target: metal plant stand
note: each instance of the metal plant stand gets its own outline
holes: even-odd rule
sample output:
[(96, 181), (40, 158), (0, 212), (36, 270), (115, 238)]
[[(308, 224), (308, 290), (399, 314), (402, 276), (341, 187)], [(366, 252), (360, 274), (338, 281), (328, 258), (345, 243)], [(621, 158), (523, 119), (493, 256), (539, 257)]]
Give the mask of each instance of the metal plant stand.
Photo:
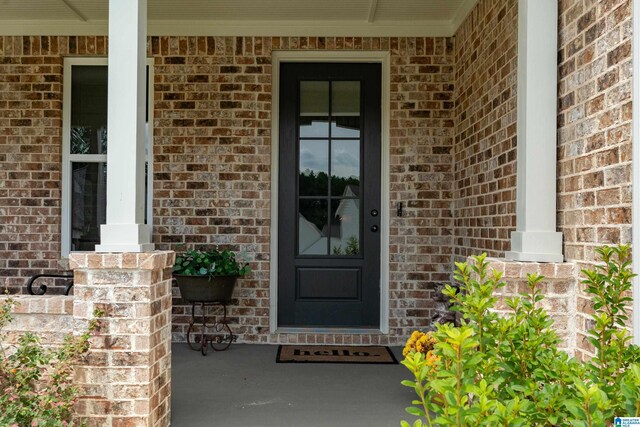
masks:
[[(225, 351), (233, 342), (237, 341), (237, 335), (234, 335), (227, 321), (227, 302), (196, 301), (191, 303), (191, 317), (187, 333), (187, 341), (191, 349), (197, 351), (201, 351), (202, 355), (206, 355), (209, 346), (216, 351)], [(223, 308), (223, 319), (212, 324), (207, 324), (206, 313), (206, 307), (220, 304)], [(201, 309), (199, 320), (196, 315), (196, 305), (199, 305)]]

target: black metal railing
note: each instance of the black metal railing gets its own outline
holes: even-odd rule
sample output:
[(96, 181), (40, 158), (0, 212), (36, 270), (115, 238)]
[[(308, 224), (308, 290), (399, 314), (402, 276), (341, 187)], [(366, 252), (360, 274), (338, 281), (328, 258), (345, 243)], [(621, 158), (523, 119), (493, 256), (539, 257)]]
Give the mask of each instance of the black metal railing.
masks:
[(68, 296), (73, 286), (73, 277), (74, 277), (72, 273), (66, 274), (54, 274), (46, 273), (35, 275), (30, 278), (27, 283), (27, 292), (31, 295), (44, 295), (47, 291), (49, 287), (45, 284), (41, 284), (36, 288), (34, 289), (35, 282), (44, 279), (66, 279), (63, 294)]

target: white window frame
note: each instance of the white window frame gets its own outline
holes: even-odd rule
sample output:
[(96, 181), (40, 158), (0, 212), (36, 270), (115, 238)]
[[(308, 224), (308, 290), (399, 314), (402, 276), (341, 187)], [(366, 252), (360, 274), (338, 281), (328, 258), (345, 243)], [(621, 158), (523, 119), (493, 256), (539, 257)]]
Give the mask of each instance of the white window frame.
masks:
[[(62, 147), (61, 226), (61, 254), (63, 258), (68, 257), (71, 249), (71, 171), (72, 162), (97, 163), (102, 162), (107, 163), (107, 154), (71, 154), (71, 110), (72, 66), (108, 66), (108, 57), (69, 57), (64, 59), (63, 80), (63, 108)], [(153, 196), (153, 102), (154, 62), (152, 58), (147, 58), (148, 78), (148, 124), (147, 133), (148, 143), (146, 155), (146, 162), (148, 166), (146, 203), (147, 207), (146, 220), (151, 233), (153, 222), (153, 207), (152, 202)]]

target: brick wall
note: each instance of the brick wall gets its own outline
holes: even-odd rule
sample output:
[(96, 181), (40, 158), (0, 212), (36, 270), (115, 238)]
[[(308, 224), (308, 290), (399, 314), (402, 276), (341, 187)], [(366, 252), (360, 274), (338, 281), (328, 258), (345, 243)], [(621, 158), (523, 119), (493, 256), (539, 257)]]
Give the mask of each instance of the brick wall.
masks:
[[(75, 296), (34, 296), (18, 295), (13, 297), (17, 303), (13, 311), (14, 320), (3, 330), (0, 342), (9, 353), (22, 333), (31, 332), (39, 336), (43, 346), (57, 346), (62, 344), (65, 335), (83, 333), (96, 308), (104, 313), (100, 320), (100, 331), (90, 339), (90, 353), (74, 366), (74, 385), (79, 388), (81, 396), (75, 406), (75, 413), (88, 426), (137, 426), (162, 427), (170, 425), (171, 369), (171, 270), (174, 259), (174, 253), (157, 251), (153, 253), (131, 254), (71, 254), (71, 266), (74, 270)], [(0, 301), (8, 298), (2, 295)]]
[[(271, 148), (271, 54), (273, 50), (383, 50), (391, 53), (390, 185), (392, 213), (397, 200), (405, 203), (405, 217), (391, 217), (390, 270), (391, 337), (402, 337), (415, 327), (427, 327), (434, 312), (434, 283), (448, 280), (452, 255), (458, 258), (483, 251), (498, 257), (509, 248), (509, 233), (515, 229), (516, 81), (517, 4), (516, 0), (480, 0), (453, 38), (213, 37), (150, 37), (149, 54), (155, 59), (154, 104), (154, 239), (160, 249), (175, 248), (177, 244), (198, 245), (218, 244), (251, 253), (254, 272), (250, 278), (240, 281), (236, 296), (240, 303), (230, 312), (242, 340), (253, 342), (341, 340), (390, 340), (379, 336), (275, 336), (268, 334)], [(631, 1), (562, 0), (559, 4), (559, 36), (558, 225), (564, 235), (566, 260), (589, 264), (596, 244), (630, 241), (631, 205), (631, 48)], [(20, 287), (28, 275), (59, 268), (60, 156), (62, 56), (70, 55), (106, 55), (105, 37), (1, 37), (0, 42), (0, 177), (6, 185), (0, 188), (0, 274), (10, 286)], [(176, 305), (174, 337), (182, 338), (187, 307)], [(588, 311), (588, 300), (578, 299), (578, 312)], [(582, 316), (577, 328), (586, 330)]]
[[(565, 256), (568, 261), (593, 262), (593, 248), (602, 244), (631, 241), (631, 2), (623, 0), (596, 2), (585, 0), (564, 0), (559, 5), (558, 224), (564, 235)], [(456, 33), (456, 140), (454, 155), (456, 189), (455, 194), (456, 256), (482, 250), (497, 255), (509, 249), (509, 231), (515, 228), (515, 194), (517, 7), (516, 0), (481, 0)]]
[[(578, 264), (573, 273), (578, 276), (579, 268), (594, 263), (594, 248), (603, 244), (631, 242), (631, 2), (623, 0), (595, 2), (588, 0), (564, 0), (559, 3), (558, 228), (563, 232), (565, 260)], [(501, 256), (509, 247), (509, 234), (515, 227), (516, 92), (517, 2), (510, 0), (481, 0), (456, 33), (456, 142), (454, 150), (455, 188), (454, 192), (456, 237), (454, 249), (456, 257), (463, 257), (475, 252), (485, 251), (494, 256)], [(590, 299), (580, 292), (583, 285), (578, 283), (576, 293), (576, 344), (579, 358), (591, 352), (585, 334), (591, 306)]]
[(9, 280), (7, 285), (19, 287), (25, 283), (22, 278), (47, 270), (57, 270), (60, 256), (60, 205), (62, 100), (62, 55), (67, 52), (61, 39), (54, 37), (0, 37), (0, 183), (0, 277), (20, 277), (16, 280)]
[(78, 325), (85, 325), (96, 309), (103, 311), (100, 333), (91, 339), (91, 354), (75, 367), (75, 382), (82, 392), (82, 397), (76, 406), (76, 414), (89, 426), (125, 426), (164, 427), (170, 425), (171, 369), (171, 270), (175, 257), (173, 252), (156, 251), (151, 253), (127, 253), (121, 254), (77, 253), (70, 254), (70, 267), (74, 270), (75, 292), (73, 310), (74, 321)]
[[(152, 37), (151, 52), (156, 59), (155, 102), (155, 208), (158, 218), (155, 234), (160, 247), (175, 247), (176, 243), (197, 244), (218, 244), (249, 252), (254, 257), (252, 278), (239, 281), (236, 295), (241, 303), (230, 312), (235, 331), (243, 341), (276, 342), (330, 342), (353, 339), (346, 336), (268, 335), (269, 311), (269, 253), (271, 150), (271, 54), (273, 50), (382, 50), (391, 52), (391, 211), (397, 200), (406, 205), (405, 217), (391, 221), (391, 340), (407, 335), (412, 327), (427, 325), (433, 314), (430, 288), (434, 282), (448, 279), (452, 222), (450, 209), (452, 182), (450, 150), (453, 144), (453, 47), (450, 39), (417, 38), (193, 37), (186, 38)], [(183, 339), (189, 307), (177, 305), (174, 339)], [(354, 337), (356, 343), (381, 337)]]
[(503, 256), (505, 251), (510, 250), (510, 232), (515, 230), (516, 149), (517, 65), (517, 0), (481, 0), (476, 6), (455, 34), (456, 77), (455, 82), (456, 105), (455, 110), (456, 124), (454, 152), (455, 186), (454, 194), (455, 212), (455, 256), (461, 260), (470, 255), (486, 252), (492, 256)]
[(561, 1), (559, 45), (559, 134), (558, 224), (564, 235), (566, 259), (589, 262), (594, 260), (593, 250), (596, 245), (631, 241), (631, 27), (631, 1), (620, 0), (603, 2)]
[[(527, 274), (534, 274), (542, 275), (546, 278), (537, 285), (536, 289), (544, 295), (544, 299), (538, 305), (544, 308), (554, 321), (553, 327), (558, 334), (561, 340), (559, 347), (573, 356), (576, 348), (576, 292), (578, 284), (576, 279), (577, 273), (576, 265), (572, 263), (542, 263), (507, 261), (503, 259), (489, 258), (489, 269), (501, 272), (503, 280), (507, 285), (495, 293), (499, 298), (496, 308), (497, 313), (514, 313), (506, 304), (506, 299), (518, 297), (523, 293), (529, 294)], [(475, 261), (467, 259), (472, 264)]]
[[(20, 336), (26, 332), (32, 332), (38, 335), (45, 346), (62, 344), (64, 335), (73, 332), (73, 296), (13, 296), (16, 303), (12, 314), (14, 319), (3, 331), (7, 333), (2, 339), (4, 344), (16, 344)], [(4, 301), (8, 298), (2, 294), (0, 301)]]
[[(564, 236), (565, 259), (582, 265), (594, 262), (594, 247), (604, 244), (631, 242), (631, 176), (632, 172), (631, 155), (631, 95), (631, 45), (632, 39), (631, 0), (590, 1), (573, 0), (560, 2), (559, 64), (558, 165), (558, 225)], [(592, 305), (587, 297), (578, 296), (578, 346), (581, 352), (589, 353), (590, 347), (586, 340), (587, 317)]]
[[(405, 216), (391, 219), (390, 268), (391, 340), (407, 335), (415, 327), (428, 325), (433, 314), (432, 285), (449, 278), (453, 239), (452, 197), (453, 193), (452, 149), (454, 140), (453, 87), (454, 74), (453, 39), (441, 38), (275, 37), (150, 37), (149, 53), (154, 59), (154, 241), (160, 249), (175, 248), (177, 244), (198, 245), (219, 244), (252, 254), (252, 278), (240, 281), (236, 295), (241, 303), (230, 313), (242, 340), (255, 341), (350, 339), (341, 337), (268, 336), (271, 144), (271, 54), (273, 50), (378, 50), (391, 52), (390, 184), (392, 213), (397, 201), (405, 202)], [(60, 247), (61, 92), (63, 56), (102, 56), (107, 53), (105, 37), (1, 37), (0, 48), (0, 172), (10, 186), (20, 187), (20, 193), (0, 187), (1, 220), (13, 224), (0, 224), (0, 275), (11, 288), (23, 287), (26, 276), (48, 270), (57, 270)], [(184, 321), (185, 307), (175, 307), (176, 319)], [(184, 333), (184, 324), (177, 322), (174, 331), (177, 339)], [(43, 118), (23, 120), (23, 116), (35, 115)], [(381, 339), (377, 336), (356, 339)]]

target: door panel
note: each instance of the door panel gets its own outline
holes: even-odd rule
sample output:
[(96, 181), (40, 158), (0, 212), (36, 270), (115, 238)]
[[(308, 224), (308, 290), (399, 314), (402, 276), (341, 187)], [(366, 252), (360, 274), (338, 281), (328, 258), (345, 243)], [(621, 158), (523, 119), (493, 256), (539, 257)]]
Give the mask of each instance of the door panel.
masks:
[(298, 289), (297, 296), (299, 300), (307, 300), (324, 299), (329, 295), (333, 298), (349, 299), (356, 300), (360, 297), (360, 269), (356, 268), (349, 269), (347, 268), (322, 269), (314, 268), (298, 268), (298, 274), (297, 283)]
[(278, 326), (341, 327), (379, 327), (380, 289), (380, 219), (378, 215), (380, 208), (380, 100), (380, 64), (308, 63), (283, 63), (281, 67), (280, 138), (278, 284)]

